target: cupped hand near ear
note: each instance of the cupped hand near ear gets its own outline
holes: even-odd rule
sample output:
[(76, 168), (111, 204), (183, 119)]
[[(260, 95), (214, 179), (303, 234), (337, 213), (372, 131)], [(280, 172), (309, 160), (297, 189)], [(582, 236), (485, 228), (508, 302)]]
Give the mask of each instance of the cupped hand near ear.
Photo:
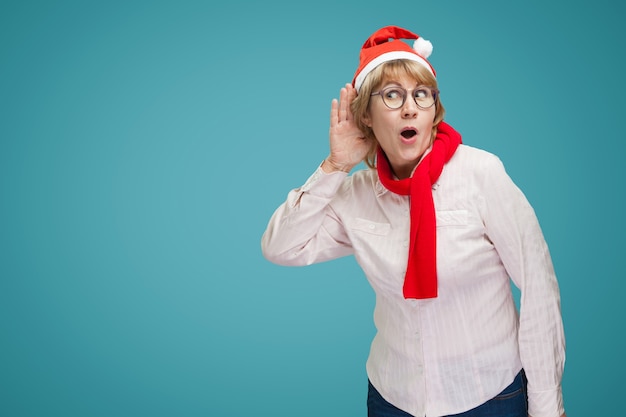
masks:
[(370, 148), (371, 140), (365, 139), (363, 132), (359, 129), (354, 121), (353, 115), (350, 109), (350, 105), (357, 95), (355, 88), (351, 84), (348, 84), (340, 90), (339, 100), (333, 99), (331, 105), (329, 137), (330, 143), (330, 153), (323, 163), (321, 168), (326, 172), (342, 171), (348, 172), (355, 166), (364, 160)]

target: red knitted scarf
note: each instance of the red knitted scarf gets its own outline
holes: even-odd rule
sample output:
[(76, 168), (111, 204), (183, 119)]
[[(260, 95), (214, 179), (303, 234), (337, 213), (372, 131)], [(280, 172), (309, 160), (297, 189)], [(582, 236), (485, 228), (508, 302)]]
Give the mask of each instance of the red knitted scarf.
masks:
[(448, 162), (462, 141), (460, 134), (444, 121), (437, 126), (437, 133), (431, 150), (417, 166), (413, 174), (409, 179), (395, 180), (386, 156), (379, 146), (377, 158), (377, 170), (380, 181), (388, 190), (397, 194), (410, 196), (410, 236), (409, 255), (403, 290), (404, 297), (420, 299), (437, 297), (436, 242), (436, 222), (435, 211), (432, 193), (432, 186), (438, 179), (443, 169), (444, 164)]

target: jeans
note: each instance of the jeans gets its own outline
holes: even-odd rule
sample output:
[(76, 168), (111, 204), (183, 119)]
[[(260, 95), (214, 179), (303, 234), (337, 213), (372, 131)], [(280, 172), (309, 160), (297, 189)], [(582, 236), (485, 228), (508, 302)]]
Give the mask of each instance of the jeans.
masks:
[[(465, 412), (448, 416), (446, 417), (527, 417), (527, 403), (526, 380), (523, 370), (516, 377), (514, 381), (497, 396), (483, 404), (475, 408)], [(384, 400), (377, 390), (376, 390), (368, 380), (368, 395), (367, 399), (368, 417), (414, 417), (410, 414), (401, 410)]]

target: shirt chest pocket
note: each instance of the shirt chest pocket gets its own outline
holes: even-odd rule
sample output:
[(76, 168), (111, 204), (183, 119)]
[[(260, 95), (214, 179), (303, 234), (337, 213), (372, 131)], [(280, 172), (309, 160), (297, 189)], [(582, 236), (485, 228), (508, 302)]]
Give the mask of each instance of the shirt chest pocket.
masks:
[(446, 227), (455, 226), (459, 227), (463, 226), (467, 226), (468, 222), (468, 210), (437, 210), (436, 213), (436, 221), (437, 227)]
[(389, 223), (384, 223), (374, 222), (366, 219), (360, 218), (355, 218), (354, 224), (352, 225), (352, 229), (356, 231), (362, 232), (373, 235), (384, 236), (389, 234), (391, 227)]

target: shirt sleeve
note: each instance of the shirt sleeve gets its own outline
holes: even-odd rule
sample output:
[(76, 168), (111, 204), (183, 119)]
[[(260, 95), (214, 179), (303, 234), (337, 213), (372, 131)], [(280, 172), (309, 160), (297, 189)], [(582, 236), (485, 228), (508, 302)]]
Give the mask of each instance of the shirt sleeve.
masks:
[(311, 175), (302, 187), (290, 191), (285, 202), (278, 207), (272, 216), (261, 240), (261, 246), (264, 257), (274, 263), (287, 266), (302, 266), (325, 261), (352, 254), (352, 248), (341, 222), (329, 204), (345, 180), (348, 174), (343, 172), (325, 173), (319, 166), (316, 171)]
[(520, 289), (520, 321), (518, 337), (521, 361), (528, 380), (529, 415), (533, 417), (560, 417), (564, 412), (561, 383), (565, 359), (565, 340), (561, 314), (559, 289), (549, 250), (534, 211), (524, 195), (507, 174), (500, 160), (494, 157), (484, 171), (484, 179), (485, 183), (483, 207), (486, 230), (514, 284)]

